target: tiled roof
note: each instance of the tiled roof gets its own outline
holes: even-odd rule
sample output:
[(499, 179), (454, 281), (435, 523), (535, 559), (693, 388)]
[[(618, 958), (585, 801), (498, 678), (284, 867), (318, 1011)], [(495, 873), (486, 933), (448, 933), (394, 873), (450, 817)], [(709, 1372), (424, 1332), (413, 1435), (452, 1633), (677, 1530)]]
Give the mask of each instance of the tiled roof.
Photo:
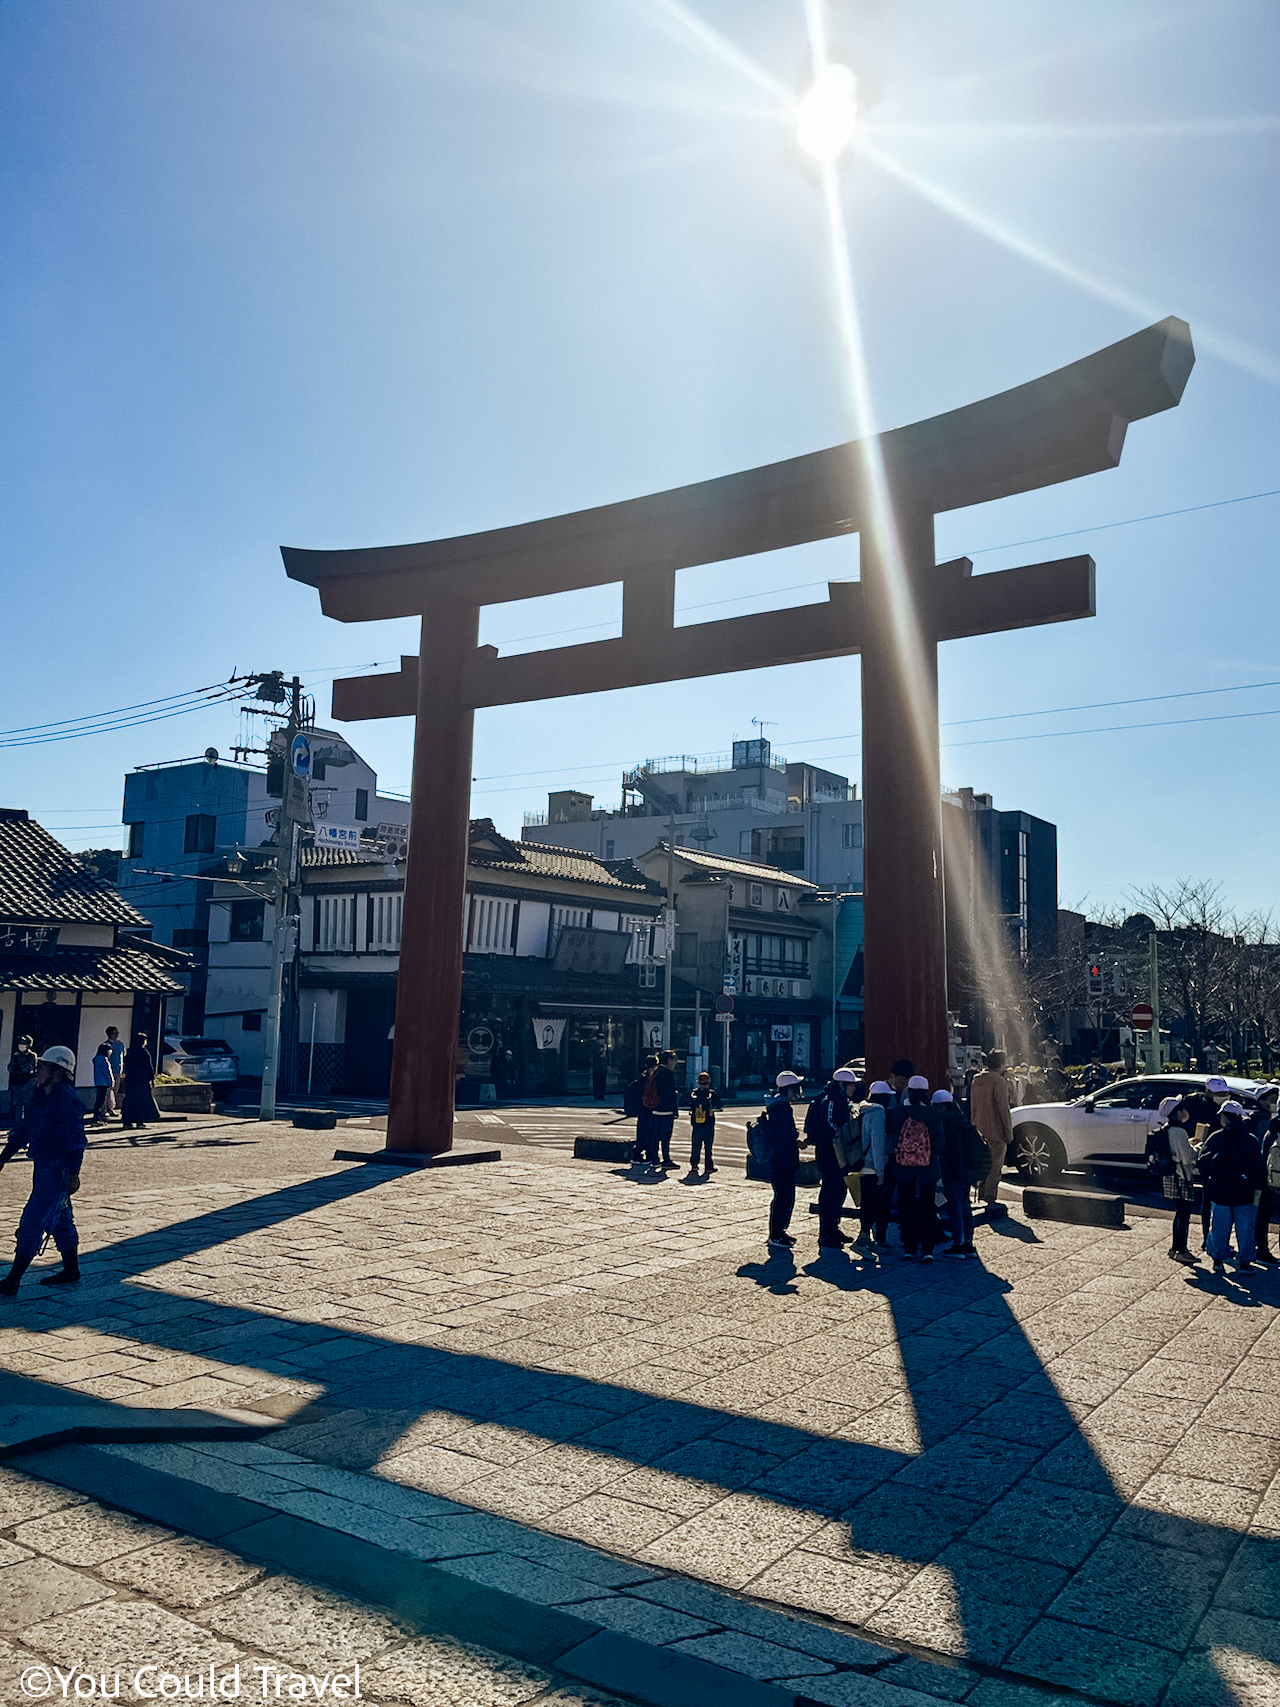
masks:
[(514, 842), (498, 833), (490, 820), (471, 821), (468, 866), (500, 871), (532, 872), (542, 876), (571, 880), (632, 893), (645, 893), (649, 886), (643, 881), (628, 880), (597, 858), (578, 849), (553, 847), (541, 842)]
[(78, 922), (145, 926), (147, 920), (111, 886), (93, 875), (40, 825), (23, 814), (0, 812), (0, 918), (20, 922), (56, 924)]
[[(678, 859), (717, 873), (739, 876), (751, 880), (786, 884), (815, 891), (819, 886), (806, 879), (763, 862), (711, 854), (680, 845), (675, 850)], [(665, 856), (666, 842), (658, 843), (658, 848)]]
[(0, 989), (163, 993), (180, 995), (185, 987), (163, 965), (160, 958), (137, 945), (98, 949), (79, 947), (55, 950), (51, 955), (39, 957), (0, 955)]

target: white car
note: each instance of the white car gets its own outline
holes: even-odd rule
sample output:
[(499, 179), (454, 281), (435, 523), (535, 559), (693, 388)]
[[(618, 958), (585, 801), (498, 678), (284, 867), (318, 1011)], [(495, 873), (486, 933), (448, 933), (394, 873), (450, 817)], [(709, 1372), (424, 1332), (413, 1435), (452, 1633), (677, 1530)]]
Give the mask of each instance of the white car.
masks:
[(238, 1078), (238, 1059), (224, 1040), (213, 1038), (187, 1037), (174, 1044), (166, 1038), (169, 1052), (164, 1054), (160, 1071), (168, 1076), (179, 1076), (210, 1083), (235, 1083)]
[[(1071, 1102), (1030, 1105), (1012, 1109), (1014, 1137), (1011, 1154), (1022, 1179), (1039, 1182), (1054, 1180), (1069, 1166), (1125, 1168), (1144, 1167), (1147, 1136), (1158, 1123), (1159, 1103), (1168, 1096), (1182, 1096), (1205, 1089), (1208, 1075), (1165, 1073), (1122, 1080)], [(1250, 1079), (1226, 1078), (1231, 1094), (1248, 1108), (1264, 1085)]]

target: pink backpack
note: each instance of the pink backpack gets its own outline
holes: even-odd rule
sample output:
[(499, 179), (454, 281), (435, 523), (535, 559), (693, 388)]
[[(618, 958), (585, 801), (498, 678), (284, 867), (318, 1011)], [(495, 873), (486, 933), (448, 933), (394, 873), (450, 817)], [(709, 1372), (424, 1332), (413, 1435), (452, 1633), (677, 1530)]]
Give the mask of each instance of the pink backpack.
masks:
[(904, 1167), (921, 1168), (930, 1166), (931, 1146), (929, 1128), (919, 1119), (909, 1115), (904, 1121), (900, 1131), (896, 1152), (897, 1164)]

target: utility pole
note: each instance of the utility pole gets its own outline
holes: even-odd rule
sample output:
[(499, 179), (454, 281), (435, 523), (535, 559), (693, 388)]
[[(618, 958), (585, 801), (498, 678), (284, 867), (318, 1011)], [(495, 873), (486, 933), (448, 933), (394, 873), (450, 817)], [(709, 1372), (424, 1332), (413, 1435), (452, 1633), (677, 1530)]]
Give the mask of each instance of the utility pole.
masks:
[(289, 685), (290, 705), (284, 731), (284, 757), (282, 795), (279, 810), (277, 850), (271, 902), (274, 913), (271, 971), (264, 1031), (264, 1052), (260, 1120), (274, 1120), (276, 1111), (276, 1089), (279, 1070), (282, 996), (285, 965), (292, 957), (294, 921), (290, 911), (291, 892), (295, 877), (298, 831), (311, 823), (310, 790), (311, 768), (311, 744), (303, 731), (305, 722), (300, 679), (295, 675)]
[(662, 1047), (666, 1051), (672, 1047), (672, 984), (674, 957), (675, 913), (674, 883), (675, 879), (675, 817), (673, 812), (669, 817), (668, 832), (667, 887), (667, 901), (665, 927), (665, 963)]
[(1158, 934), (1152, 931), (1148, 939), (1148, 1001), (1152, 1011), (1152, 1021), (1148, 1039), (1149, 1071), (1156, 1075), (1162, 1071), (1160, 988), (1159, 976)]

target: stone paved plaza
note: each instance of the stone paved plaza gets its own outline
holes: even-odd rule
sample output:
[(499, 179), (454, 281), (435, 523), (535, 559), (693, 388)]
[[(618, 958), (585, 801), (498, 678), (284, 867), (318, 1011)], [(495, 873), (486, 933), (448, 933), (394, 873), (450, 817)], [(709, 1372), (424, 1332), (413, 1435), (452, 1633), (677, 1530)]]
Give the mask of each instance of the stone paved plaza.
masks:
[[(422, 1174), (330, 1162), (335, 1135), (210, 1120), (161, 1145), (112, 1142), (91, 1152), (78, 1205), (86, 1282), (62, 1294), (28, 1282), (0, 1319), (0, 1365), (13, 1374), (129, 1407), (247, 1408), (287, 1425), (258, 1443), (107, 1445), (95, 1454), (124, 1480), (149, 1475), (248, 1502), (261, 1517), (359, 1541), (635, 1639), (634, 1653), (686, 1655), (754, 1687), (839, 1707), (923, 1707), (941, 1700), (1010, 1707), (1085, 1699), (1144, 1707), (1277, 1707), (1280, 1691), (1280, 1282), (1188, 1277), (1166, 1258), (1167, 1221), (1145, 1215), (1120, 1232), (1007, 1218), (979, 1228), (977, 1262), (820, 1254), (801, 1191), (795, 1260), (769, 1260), (763, 1237), (766, 1191), (725, 1170), (706, 1185), (638, 1185), (610, 1166), (512, 1147), (501, 1163)], [(41, 1657), (96, 1641), (104, 1654), (149, 1620), (186, 1619), (192, 1644), (227, 1643), (299, 1667), (313, 1636), (326, 1656), (418, 1654), (367, 1699), (514, 1702), (569, 1685), (546, 1669), (472, 1658), (375, 1608), (260, 1571), (225, 1537), (219, 1549), (152, 1532), (10, 1472), (1, 1509), (0, 1634)], [(207, 1601), (166, 1595), (166, 1559), (193, 1579), (210, 1572)], [(659, 1683), (584, 1673), (587, 1684), (665, 1700)], [(15, 1218), (28, 1175), (18, 1166), (0, 1176), (4, 1211)], [(87, 1570), (92, 1588), (60, 1602), (57, 1573)], [(57, 1453), (23, 1461), (21, 1470), (56, 1481)], [(456, 1662), (458, 1683), (422, 1682)]]

